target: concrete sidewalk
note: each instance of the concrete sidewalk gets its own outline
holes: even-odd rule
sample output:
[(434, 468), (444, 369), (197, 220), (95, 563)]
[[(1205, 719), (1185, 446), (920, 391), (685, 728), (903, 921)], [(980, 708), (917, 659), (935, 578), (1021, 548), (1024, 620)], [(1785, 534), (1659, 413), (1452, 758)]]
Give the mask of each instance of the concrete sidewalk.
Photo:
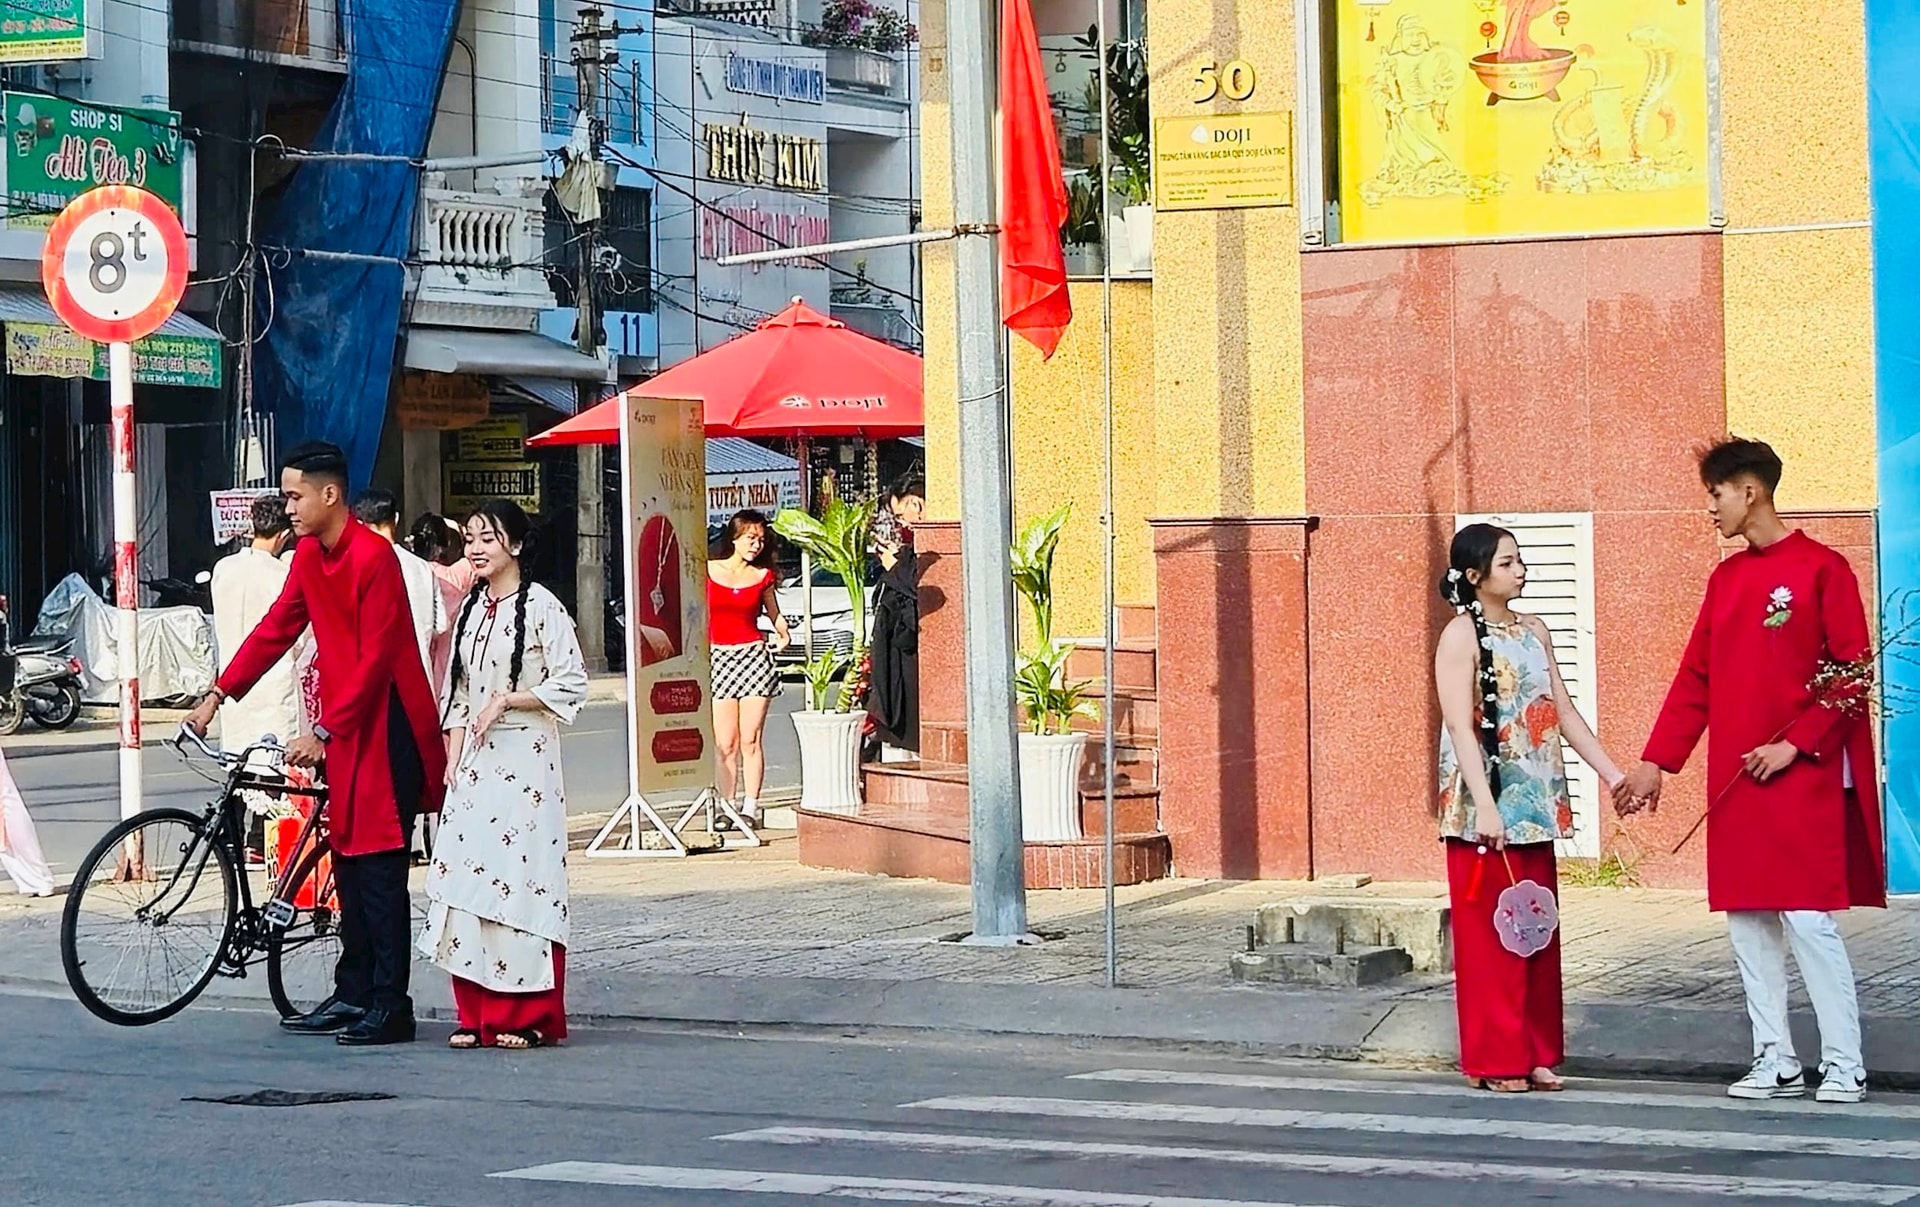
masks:
[[(1455, 1028), (1449, 978), (1422, 974), (1364, 990), (1247, 988), (1231, 984), (1226, 967), (1260, 904), (1340, 894), (1321, 885), (1171, 881), (1119, 890), (1120, 990), (1104, 989), (1101, 895), (1098, 891), (1035, 892), (1028, 897), (1031, 925), (1049, 940), (1035, 949), (964, 947), (952, 941), (970, 928), (966, 888), (814, 870), (796, 864), (792, 836), (777, 834), (767, 847), (683, 859), (572, 860), (573, 938), (569, 954), (569, 1006), (585, 1019), (715, 1025), (957, 1032), (1231, 1049), (1266, 1053), (1443, 1065), (1453, 1060)], [(1584, 1073), (1724, 1077), (1746, 1068), (1750, 1055), (1740, 990), (1721, 921), (1698, 893), (1567, 888), (1562, 904), (1571, 1071)], [(1870, 1065), (1877, 1086), (1920, 1088), (1920, 902), (1903, 902), (1888, 911), (1858, 911), (1844, 921), (1858, 974)], [(60, 902), (0, 896), (0, 978), (20, 989), (65, 992), (56, 953)], [(452, 1006), (444, 975), (418, 964), (414, 989), (422, 1010), (444, 1014)], [(1387, 884), (1352, 891), (1353, 896), (1440, 897), (1440, 885)], [(215, 999), (264, 1000), (262, 976), (211, 988)], [(1796, 987), (1803, 1057), (1817, 1060), (1803, 993)], [(577, 818), (576, 844), (592, 832), (592, 818)]]

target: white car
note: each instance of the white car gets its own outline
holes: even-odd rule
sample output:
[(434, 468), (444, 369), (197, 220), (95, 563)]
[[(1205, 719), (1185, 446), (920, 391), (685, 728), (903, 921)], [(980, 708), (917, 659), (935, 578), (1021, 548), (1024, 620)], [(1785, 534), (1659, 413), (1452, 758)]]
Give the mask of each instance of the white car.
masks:
[[(853, 645), (853, 623), (848, 592), (838, 577), (817, 567), (813, 573), (812, 608), (815, 653), (830, 647), (850, 652)], [(782, 580), (776, 592), (779, 609), (788, 622), (792, 644), (776, 657), (778, 661), (798, 664), (806, 660), (807, 638), (806, 610), (800, 576), (796, 574)], [(868, 585), (865, 590), (865, 626), (869, 639), (872, 631), (874, 588)], [(762, 631), (771, 635), (772, 625), (763, 614), (758, 624)]]

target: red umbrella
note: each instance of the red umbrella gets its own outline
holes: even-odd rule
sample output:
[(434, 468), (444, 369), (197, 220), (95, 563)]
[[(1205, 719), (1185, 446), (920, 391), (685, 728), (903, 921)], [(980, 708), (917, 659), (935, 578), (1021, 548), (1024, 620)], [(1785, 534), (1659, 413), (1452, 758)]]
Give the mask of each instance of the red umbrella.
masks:
[[(627, 391), (645, 396), (701, 399), (708, 435), (811, 436), (857, 435), (872, 438), (917, 435), (925, 428), (921, 358), (855, 331), (796, 300), (787, 309), (717, 347), (672, 368)], [(592, 408), (527, 441), (535, 446), (618, 442), (622, 404), (617, 397)]]

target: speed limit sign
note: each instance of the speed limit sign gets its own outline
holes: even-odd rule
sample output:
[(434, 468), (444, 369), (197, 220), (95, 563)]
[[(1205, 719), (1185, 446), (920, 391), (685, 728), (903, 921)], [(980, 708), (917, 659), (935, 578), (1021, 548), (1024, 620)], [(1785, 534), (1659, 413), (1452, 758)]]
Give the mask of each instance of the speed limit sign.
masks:
[(157, 330), (172, 315), (184, 292), (188, 270), (186, 235), (175, 212), (158, 196), (133, 186), (98, 187), (78, 196), (64, 208), (49, 229), (42, 257), (42, 278), (50, 304), (61, 319), (80, 336), (101, 343), (131, 343)]

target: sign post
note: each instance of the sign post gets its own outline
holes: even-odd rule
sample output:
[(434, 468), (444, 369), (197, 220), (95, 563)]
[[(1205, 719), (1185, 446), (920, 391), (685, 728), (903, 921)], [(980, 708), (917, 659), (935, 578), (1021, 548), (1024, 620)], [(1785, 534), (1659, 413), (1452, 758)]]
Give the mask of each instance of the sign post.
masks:
[[(141, 189), (124, 185), (96, 188), (78, 196), (62, 210), (49, 229), (42, 257), (42, 280), (52, 309), (76, 334), (109, 346), (115, 599), (118, 622), (116, 656), (120, 687), (120, 797), (122, 818), (135, 816), (143, 807), (138, 664), (138, 535), (133, 403), (133, 341), (154, 332), (172, 315), (184, 292), (188, 266), (186, 237), (179, 219), (165, 201)], [(123, 875), (139, 870), (139, 852), (131, 851)]]

